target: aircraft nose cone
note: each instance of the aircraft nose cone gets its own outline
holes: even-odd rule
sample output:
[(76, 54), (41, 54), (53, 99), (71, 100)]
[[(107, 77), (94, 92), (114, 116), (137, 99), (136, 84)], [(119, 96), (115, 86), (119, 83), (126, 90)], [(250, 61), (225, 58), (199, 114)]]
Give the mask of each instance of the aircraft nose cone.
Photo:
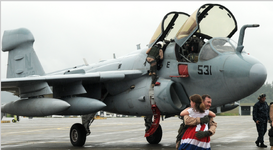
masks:
[(267, 73), (266, 69), (263, 64), (256, 64), (252, 66), (249, 73), (250, 82), (251, 82), (256, 85), (263, 85), (267, 77)]

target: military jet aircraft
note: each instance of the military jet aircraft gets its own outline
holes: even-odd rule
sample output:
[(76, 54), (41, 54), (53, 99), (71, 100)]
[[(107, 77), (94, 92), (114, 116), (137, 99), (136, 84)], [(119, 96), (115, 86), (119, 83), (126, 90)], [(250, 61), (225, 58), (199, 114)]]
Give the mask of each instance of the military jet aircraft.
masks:
[[(171, 12), (165, 15), (151, 39), (147, 48), (141, 49), (122, 57), (93, 64), (87, 64), (49, 73), (45, 73), (33, 48), (34, 38), (30, 31), (24, 28), (5, 31), (3, 36), (2, 51), (9, 53), (7, 79), (1, 79), (1, 91), (10, 91), (18, 95), (21, 99), (2, 106), (1, 112), (24, 116), (73, 115), (82, 115), (82, 123), (75, 123), (70, 130), (70, 140), (73, 146), (83, 146), (86, 140), (86, 136), (90, 134), (89, 128), (97, 111), (103, 110), (115, 113), (129, 115), (145, 116), (146, 130), (145, 137), (149, 143), (156, 144), (160, 142), (162, 137), (162, 129), (160, 125), (160, 114), (168, 117), (177, 115), (190, 104), (189, 96), (193, 94), (209, 94), (213, 97), (212, 109), (218, 112), (230, 110), (237, 106), (231, 104), (257, 91), (265, 82), (267, 75), (264, 65), (244, 51), (243, 41), (246, 28), (255, 27), (260, 25), (244, 25), (241, 29), (237, 45), (231, 38), (237, 30), (237, 22), (232, 13), (224, 6), (217, 4), (204, 4), (191, 15), (183, 12)], [(150, 85), (152, 80), (149, 74), (150, 64), (146, 62), (146, 50), (159, 42), (164, 40), (164, 59), (157, 68), (157, 81), (154, 87)], [(53, 94), (51, 99), (48, 95)]]

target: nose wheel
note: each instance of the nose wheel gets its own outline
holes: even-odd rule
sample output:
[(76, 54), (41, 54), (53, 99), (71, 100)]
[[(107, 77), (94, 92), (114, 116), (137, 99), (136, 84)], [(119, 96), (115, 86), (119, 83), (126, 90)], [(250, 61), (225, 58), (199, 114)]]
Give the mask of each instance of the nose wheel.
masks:
[(151, 144), (157, 144), (161, 141), (162, 137), (162, 130), (161, 125), (159, 125), (156, 131), (151, 135), (147, 137), (146, 138), (147, 141)]
[(79, 147), (84, 145), (86, 140), (86, 131), (83, 125), (79, 123), (77, 123), (73, 125), (70, 130), (70, 140), (72, 145), (75, 146), (79, 146)]

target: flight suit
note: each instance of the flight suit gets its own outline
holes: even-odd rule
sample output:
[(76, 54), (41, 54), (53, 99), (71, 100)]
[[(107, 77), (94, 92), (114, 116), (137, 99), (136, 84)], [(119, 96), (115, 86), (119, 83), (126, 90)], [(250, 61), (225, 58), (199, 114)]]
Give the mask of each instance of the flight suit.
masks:
[(147, 63), (151, 64), (150, 65), (150, 72), (152, 76), (152, 84), (156, 84), (155, 83), (157, 79), (156, 70), (157, 72), (157, 62), (159, 62), (160, 58), (159, 52), (161, 49), (161, 47), (156, 44), (156, 45), (153, 46), (147, 55), (148, 55), (147, 58), (149, 57), (155, 59), (152, 61)]
[[(266, 132), (267, 128), (267, 123), (269, 119), (269, 108), (267, 102), (261, 102), (259, 101), (254, 105), (253, 110), (253, 119), (256, 124), (257, 131), (258, 133), (258, 137), (256, 142), (259, 143), (264, 143), (264, 136)], [(256, 121), (259, 120), (259, 122), (257, 125)]]
[(196, 37), (191, 37), (187, 43), (186, 46), (187, 54), (188, 52), (187, 59), (194, 63), (196, 63), (198, 60), (199, 53), (201, 49), (204, 44), (204, 43), (200, 38)]
[[(159, 52), (161, 48), (156, 45), (154, 46), (153, 46), (148, 54), (148, 56), (146, 56), (154, 59), (154, 61), (148, 62), (151, 64), (159, 61), (159, 56), (160, 58), (159, 53)], [(151, 66), (150, 71), (152, 72), (156, 72), (157, 68), (157, 66), (155, 65), (153, 66)]]
[(189, 60), (194, 63), (198, 62), (198, 59), (199, 53), (191, 53), (187, 56), (188, 60)]

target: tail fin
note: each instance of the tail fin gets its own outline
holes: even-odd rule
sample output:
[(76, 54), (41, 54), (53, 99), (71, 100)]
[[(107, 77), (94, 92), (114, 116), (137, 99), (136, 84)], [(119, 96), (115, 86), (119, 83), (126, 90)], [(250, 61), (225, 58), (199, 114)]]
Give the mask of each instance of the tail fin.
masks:
[(4, 34), (2, 40), (2, 51), (5, 52), (9, 52), (8, 61), (7, 74), (7, 78), (13, 78), (24, 77), (32, 75), (44, 75), (45, 73), (35, 52), (33, 48), (33, 46), (34, 38), (32, 34), (29, 30), (24, 28), (19, 28), (21, 29), (10, 30), (4, 31)]
[[(21, 29), (9, 30), (5, 31), (2, 40), (2, 52), (8, 52), (7, 78), (17, 78), (29, 76), (34, 75), (46, 75), (35, 52), (33, 46), (34, 38), (32, 34), (29, 30), (24, 28), (19, 28)], [(52, 94), (52, 92), (47, 82), (27, 82), (19, 84), (16, 88), (17, 91), (19, 87), (19, 93), (18, 95), (22, 98), (32, 97), (41, 95)]]

